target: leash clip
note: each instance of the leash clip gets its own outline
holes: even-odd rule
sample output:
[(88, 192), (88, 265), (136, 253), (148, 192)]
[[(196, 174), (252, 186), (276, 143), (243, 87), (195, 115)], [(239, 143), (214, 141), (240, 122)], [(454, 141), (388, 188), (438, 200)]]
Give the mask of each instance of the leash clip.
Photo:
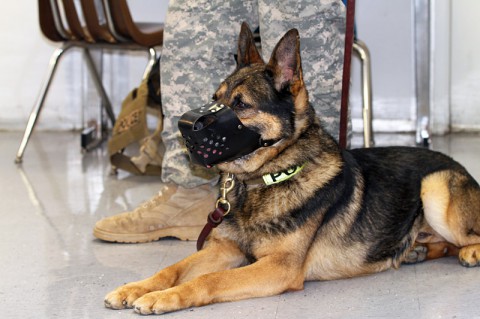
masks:
[(223, 217), (227, 215), (230, 212), (231, 206), (230, 202), (227, 199), (227, 194), (234, 188), (235, 182), (232, 174), (229, 173), (220, 187), (221, 196), (217, 201), (215, 210), (209, 214), (207, 219), (207, 223), (202, 230), (198, 238), (197, 243), (197, 250), (200, 251), (203, 247), (205, 241), (208, 236), (214, 227), (215, 228), (223, 221)]
[(227, 176), (220, 187), (220, 191), (221, 195), (219, 199), (217, 200), (216, 204), (216, 208), (219, 208), (219, 206), (224, 206), (222, 207), (225, 211), (224, 216), (228, 214), (229, 213), (231, 209), (231, 205), (227, 198), (228, 193), (234, 188), (235, 184), (234, 177), (233, 179), (233, 174), (228, 173)]

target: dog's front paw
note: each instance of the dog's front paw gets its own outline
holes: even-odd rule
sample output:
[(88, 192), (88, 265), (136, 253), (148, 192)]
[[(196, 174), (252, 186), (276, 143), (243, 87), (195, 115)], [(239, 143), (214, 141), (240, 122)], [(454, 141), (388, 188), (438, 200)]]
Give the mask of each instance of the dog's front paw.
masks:
[(120, 287), (106, 295), (104, 301), (105, 307), (109, 308), (116, 309), (132, 308), (135, 300), (149, 292), (149, 291), (141, 285), (136, 283), (131, 283)]
[(155, 314), (160, 314), (186, 308), (189, 306), (185, 304), (185, 301), (178, 292), (172, 291), (175, 289), (170, 289), (165, 291), (157, 291), (146, 294), (137, 300), (133, 303), (134, 309), (137, 313), (144, 315)]
[(413, 264), (425, 261), (427, 257), (428, 249), (426, 246), (418, 245), (411, 249), (405, 258), (404, 262), (402, 263), (409, 264)]
[(459, 254), (459, 260), (462, 265), (466, 267), (471, 267), (480, 266), (480, 244), (476, 244), (476, 245), (467, 246), (460, 249)]

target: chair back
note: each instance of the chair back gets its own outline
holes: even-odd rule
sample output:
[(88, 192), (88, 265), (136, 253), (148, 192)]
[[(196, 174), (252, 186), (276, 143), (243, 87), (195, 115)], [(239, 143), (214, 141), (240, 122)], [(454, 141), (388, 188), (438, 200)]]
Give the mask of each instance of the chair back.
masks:
[(105, 17), (105, 13), (103, 3), (97, 7), (95, 0), (81, 0), (81, 5), (86, 26), (89, 31), (91, 36), (97, 41), (105, 41), (109, 43), (113, 43), (118, 42), (109, 30), (106, 23), (102, 23), (100, 19), (102, 19)]
[(116, 29), (118, 33), (122, 36), (127, 38), (131, 38), (131, 37), (127, 23), (127, 21), (133, 21), (126, 0), (106, 0), (109, 6), (112, 19)]
[(59, 31), (59, 25), (61, 24), (61, 20), (57, 4), (55, 0), (38, 0), (38, 6), (39, 20), (40, 28), (44, 36), (50, 40), (55, 42), (59, 42), (67, 40), (68, 36), (63, 28), (63, 26)]
[(96, 42), (93, 38), (86, 27), (82, 25), (80, 18), (83, 14), (75, 5), (74, 0), (56, 0), (61, 1), (63, 12), (65, 17), (71, 33), (75, 40), (84, 40), (90, 43)]
[(159, 23), (139, 23), (134, 21), (128, 4), (127, 0), (103, 0), (105, 5), (108, 6), (108, 11), (115, 29), (119, 36), (142, 46), (150, 47), (162, 45), (163, 41), (163, 24)]

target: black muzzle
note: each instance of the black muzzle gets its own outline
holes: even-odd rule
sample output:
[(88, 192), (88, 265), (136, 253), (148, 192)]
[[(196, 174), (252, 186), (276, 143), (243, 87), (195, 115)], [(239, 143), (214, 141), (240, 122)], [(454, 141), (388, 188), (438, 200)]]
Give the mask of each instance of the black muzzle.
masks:
[(194, 109), (183, 114), (179, 121), (178, 126), (189, 152), (192, 161), (209, 168), (219, 163), (230, 161), (239, 158), (252, 152), (260, 147), (273, 145), (273, 141), (263, 141), (258, 133), (244, 126), (231, 108), (222, 104), (211, 102), (198, 109)]

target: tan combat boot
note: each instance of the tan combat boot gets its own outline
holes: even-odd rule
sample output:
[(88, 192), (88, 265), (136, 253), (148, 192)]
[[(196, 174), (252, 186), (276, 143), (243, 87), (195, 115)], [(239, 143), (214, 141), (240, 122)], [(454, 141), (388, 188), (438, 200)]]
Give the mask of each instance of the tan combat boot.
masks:
[(157, 195), (131, 212), (125, 212), (120, 214), (105, 218), (97, 222), (93, 231), (94, 236), (100, 239), (111, 242), (132, 243), (143, 243), (157, 240), (164, 237), (174, 237), (183, 240), (196, 240), (206, 222), (208, 214), (213, 210), (217, 196), (217, 189), (209, 185), (200, 186), (192, 189), (188, 189), (172, 184), (166, 184)]

